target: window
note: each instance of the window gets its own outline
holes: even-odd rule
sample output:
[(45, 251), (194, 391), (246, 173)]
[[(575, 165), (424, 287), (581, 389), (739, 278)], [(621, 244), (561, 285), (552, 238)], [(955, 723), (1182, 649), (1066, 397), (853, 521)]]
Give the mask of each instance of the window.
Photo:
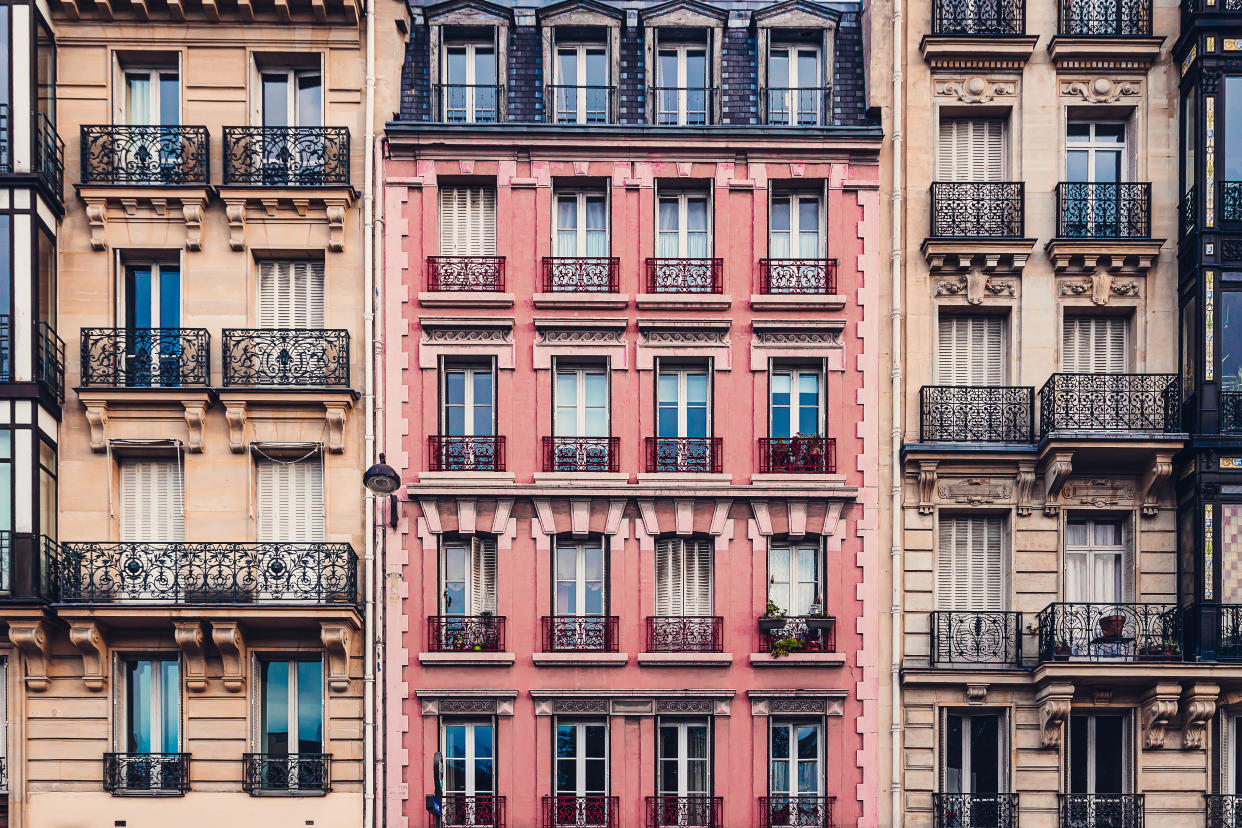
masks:
[(708, 258), (711, 254), (711, 230), (709, 211), (709, 196), (704, 193), (671, 193), (660, 195), (658, 201), (657, 258)]
[(709, 436), (711, 428), (708, 373), (706, 368), (692, 367), (669, 367), (661, 366), (657, 376), (657, 436), (661, 438), (703, 438)]
[(1003, 181), (1006, 173), (1006, 156), (1007, 152), (1005, 122), (999, 119), (978, 119), (946, 118), (940, 120), (937, 153), (937, 179), (941, 181)]
[(321, 73), (319, 68), (302, 68), (272, 67), (260, 69), (262, 126), (267, 127), (317, 127), (323, 125), (323, 102)]
[(58, 539), (58, 456), (56, 447), (45, 440), (38, 441), (39, 460), (39, 532), (54, 541)]
[(944, 314), (938, 320), (937, 367), (938, 382), (943, 385), (1000, 386), (1006, 383), (1006, 365), (1008, 357), (1006, 342), (1006, 317), (957, 314), (952, 315)]
[(57, 320), (57, 249), (55, 236), (45, 227), (40, 222), (35, 235), (37, 250), (37, 274), (36, 278), (37, 300), (37, 321), (54, 328)]
[(495, 190), (487, 187), (445, 187), (440, 190), (440, 254), (448, 256), (494, 256), (496, 252), (496, 239)]
[(302, 184), (320, 184), (332, 162), (332, 150), (326, 146), (327, 136), (320, 128), (324, 123), (324, 109), (322, 79), (318, 56), (312, 56), (313, 66), (292, 66), (287, 63), (256, 66), (260, 95), (252, 121), (263, 127), (262, 134), (252, 139), (250, 151), (255, 155), (249, 162), (260, 173), (262, 183), (271, 185)]
[(1124, 176), (1125, 124), (1120, 122), (1072, 122), (1067, 125), (1066, 152), (1066, 182), (1110, 183), (1122, 181)]
[[(11, 532), (13, 528), (13, 431), (8, 427), (0, 429), (0, 532)], [(9, 590), (9, 555), (0, 555), (0, 589)]]
[(152, 543), (179, 542), (184, 540), (183, 474), (179, 459), (122, 460), (120, 467), (120, 541), (127, 543)]
[(326, 540), (322, 457), (295, 460), (261, 457), (256, 462), (257, 522), (257, 538), (258, 542), (301, 543), (321, 543)]
[(820, 55), (818, 47), (806, 45), (773, 44), (770, 48), (768, 66), (768, 88), (767, 93), (768, 123), (795, 126), (815, 126), (823, 123), (821, 112), (826, 103), (826, 98), (820, 65)]
[(1231, 713), (1222, 713), (1218, 720), (1218, 725), (1213, 728), (1217, 750), (1216, 785), (1215, 791), (1228, 796), (1242, 794), (1242, 729), (1242, 716)]
[[(709, 723), (701, 720), (678, 721), (674, 720), (660, 720), (658, 728), (658, 797), (708, 797), (712, 791)], [(657, 821), (659, 825), (709, 826), (714, 822), (707, 818), (709, 805), (701, 799), (690, 801), (679, 822), (674, 809), (674, 819)]]
[(178, 73), (175, 68), (141, 68), (124, 70), (123, 122), (128, 125), (143, 126), (177, 126), (180, 122), (180, 94)]
[[(1195, 87), (1191, 86), (1186, 92), (1183, 99), (1182, 122), (1182, 161), (1181, 182), (1183, 195), (1190, 192), (1196, 184), (1196, 162), (1198, 143), (1196, 124), (1197, 112), (1197, 100)], [(1236, 156), (1242, 166), (1242, 146)], [(1242, 143), (1242, 129), (1238, 129), (1237, 139)], [(1242, 116), (1242, 106), (1239, 106), (1239, 115)], [(1237, 173), (1242, 176), (1242, 169)], [(1226, 92), (1229, 88), (1227, 81)], [(1238, 101), (1242, 105), (1242, 98)]]
[(979, 713), (965, 714), (946, 711), (943, 721), (941, 754), (942, 758), (941, 792), (953, 794), (995, 794), (1006, 790), (1007, 753), (1005, 747), (1004, 717), (995, 713)]
[(325, 324), (324, 267), (323, 260), (267, 260), (258, 262), (258, 287), (257, 320), (259, 327), (267, 329), (310, 329), (323, 328)]
[[(1236, 182), (1242, 181), (1242, 76), (1227, 76), (1223, 78), (1224, 86), (1224, 168), (1223, 173), (1225, 181)], [(1194, 148), (1198, 143), (1192, 139), (1187, 146)]]
[(262, 666), (260, 740), (259, 749), (268, 759), (262, 764), (261, 787), (266, 790), (322, 790), (326, 783), (326, 761), (323, 755), (323, 674), (321, 660), (264, 660)]
[(604, 192), (559, 192), (556, 197), (556, 220), (555, 255), (562, 257), (605, 257), (609, 255), (607, 200)]
[(555, 435), (559, 437), (604, 437), (609, 435), (609, 406), (606, 368), (602, 367), (576, 367), (558, 364), (556, 369), (555, 406)]
[(702, 539), (664, 538), (656, 542), (656, 616), (708, 616), (712, 615), (713, 541)]
[[(1220, 304), (1220, 374), (1221, 390), (1223, 394), (1235, 395), (1242, 391), (1242, 290), (1221, 290), (1217, 299)], [(1238, 397), (1234, 396), (1231, 400), (1226, 400), (1225, 407), (1226, 412), (1222, 412), (1222, 425), (1235, 428), (1242, 424), (1238, 421), (1237, 404)], [(1194, 332), (1196, 319), (1190, 317), (1183, 326)], [(1192, 358), (1188, 361), (1193, 365), (1193, 338), (1189, 344)], [(1233, 415), (1230, 423), (1226, 411)]]
[(602, 45), (566, 44), (556, 46), (556, 85), (553, 90), (554, 122), (561, 123), (597, 124), (611, 122), (611, 101), (612, 89), (609, 83), (609, 67), (606, 48)]
[(448, 436), (490, 436), (494, 434), (494, 374), (490, 365), (469, 366), (458, 365), (446, 367), (443, 372), (443, 384), (442, 397), (444, 404), (442, 423), (443, 433)]
[[(1125, 715), (1111, 714), (1071, 714), (1069, 722), (1069, 749), (1067, 755), (1070, 794), (1122, 794), (1130, 791), (1130, 764), (1132, 760), (1128, 720)], [(1096, 822), (1088, 822), (1084, 812), (1082, 821), (1075, 820), (1073, 824), (1101, 824)]]
[[(587, 816), (587, 825), (612, 824), (612, 818), (594, 820), (594, 816), (607, 817), (607, 807), (600, 800), (609, 794), (607, 726), (606, 722), (570, 722), (558, 720), (556, 726), (555, 765), (555, 796), (595, 800), (597, 807), (581, 809)], [(584, 826), (582, 814), (575, 819), (573, 808), (562, 808), (558, 801), (557, 816), (564, 810), (569, 819), (556, 819), (554, 824)]]
[(824, 605), (824, 586), (822, 570), (822, 554), (818, 543), (792, 543), (788, 544), (773, 544), (768, 551), (768, 601), (774, 604), (788, 616), (803, 617), (822, 613)]
[(138, 659), (124, 662), (125, 694), (123, 741), (119, 746), (128, 756), (119, 767), (118, 787), (128, 791), (147, 790), (178, 790), (182, 783), (183, 764), (175, 758), (161, 755), (180, 753), (180, 691), (179, 662), (174, 659)]
[(656, 123), (678, 125), (705, 125), (711, 121), (711, 91), (709, 87), (706, 47), (699, 45), (661, 45), (658, 49), (656, 68)]
[(1110, 374), (1125, 373), (1128, 365), (1128, 320), (1123, 317), (1066, 315), (1063, 321), (1061, 367), (1063, 371), (1073, 373)]
[(495, 539), (473, 536), (465, 539), (446, 541), (442, 548), (441, 572), (443, 577), (441, 612), (445, 615), (477, 616), (483, 614), (494, 614), (497, 609), (497, 549)]
[(496, 49), (492, 42), (482, 43), (451, 43), (445, 46), (444, 52), (441, 102), (443, 120), (454, 123), (492, 123), (499, 120), (499, 94)]
[(476, 797), (491, 797), (495, 795), (495, 735), (493, 722), (447, 721), (442, 724), (442, 750), (444, 758), (444, 792), (448, 801), (444, 814), (444, 825), (496, 825), (492, 812), (494, 805), (488, 800), (480, 802)]
[(181, 378), (181, 339), (175, 332), (181, 328), (181, 285), (179, 263), (157, 261), (125, 264), (121, 293), (123, 298), (125, 326), (124, 380), (127, 386), (160, 386), (177, 387)]
[(775, 367), (770, 376), (770, 437), (783, 438), (817, 436), (823, 432), (822, 404), (823, 394), (822, 374), (817, 367)]
[(937, 563), (937, 607), (942, 610), (977, 611), (996, 611), (1005, 609), (1007, 592), (1004, 552), (1004, 523), (1001, 517), (940, 517)]
[(557, 543), (555, 553), (555, 581), (554, 592), (555, 614), (569, 616), (599, 616), (607, 614), (607, 595), (605, 569), (605, 554), (602, 538), (581, 543)]
[(1069, 520), (1066, 525), (1065, 562), (1065, 600), (1069, 602), (1115, 603), (1134, 600), (1135, 570), (1133, 558), (1122, 522), (1118, 520)]
[(771, 820), (770, 825), (820, 825), (825, 823), (812, 818), (798, 819), (816, 816), (813, 810), (809, 813), (802, 807), (792, 809), (781, 801), (793, 798), (821, 796), (824, 762), (821, 724), (814, 722), (773, 720), (769, 740), (770, 758), (769, 794), (779, 802), (770, 804), (774, 817), (779, 814), (785, 818)]
[(825, 254), (823, 242), (821, 200), (817, 194), (777, 194), (772, 197), (770, 219), (769, 254), (771, 258), (791, 258), (814, 259), (823, 258)]

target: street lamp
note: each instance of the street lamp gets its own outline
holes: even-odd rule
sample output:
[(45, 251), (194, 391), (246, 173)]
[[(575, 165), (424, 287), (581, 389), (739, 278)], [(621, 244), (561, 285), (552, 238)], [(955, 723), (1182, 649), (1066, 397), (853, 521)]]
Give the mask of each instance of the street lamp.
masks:
[(400, 488), (401, 478), (394, 468), (385, 463), (385, 456), (382, 452), (379, 456), (379, 462), (367, 469), (363, 476), (363, 485), (374, 494), (381, 496), (387, 495), (389, 499), (389, 527), (396, 530), (398, 519), (398, 509), (396, 491)]

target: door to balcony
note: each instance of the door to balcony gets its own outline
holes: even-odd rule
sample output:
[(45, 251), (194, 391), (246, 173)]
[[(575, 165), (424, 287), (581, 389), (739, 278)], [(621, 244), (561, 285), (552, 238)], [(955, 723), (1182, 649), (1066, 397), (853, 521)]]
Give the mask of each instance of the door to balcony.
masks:
[(615, 645), (612, 627), (607, 616), (607, 585), (605, 552), (602, 537), (583, 543), (558, 543), (555, 550), (554, 616), (550, 620), (547, 646), (555, 651), (611, 651)]
[(1140, 828), (1143, 824), (1143, 796), (1133, 793), (1131, 735), (1129, 717), (1117, 714), (1074, 714), (1068, 719), (1069, 747), (1067, 752), (1068, 792), (1061, 795), (1061, 825), (1065, 828)]
[(664, 721), (659, 724), (657, 766), (657, 795), (652, 802), (649, 828), (713, 828), (718, 824), (711, 792), (711, 771), (710, 728), (706, 721)]
[(761, 803), (763, 825), (767, 828), (829, 828), (832, 824), (832, 799), (824, 796), (823, 785), (824, 751), (822, 725), (811, 722), (773, 720), (769, 740), (769, 794)]
[(495, 740), (494, 727), (491, 722), (455, 721), (444, 725), (442, 733), (442, 748), (444, 759), (444, 782), (443, 825), (447, 828), (504, 828), (499, 812), (500, 804), (495, 794)]
[(182, 342), (178, 333), (181, 325), (181, 277), (179, 264), (168, 262), (146, 262), (127, 264), (124, 271), (123, 299), (126, 334), (126, 345), (122, 354), (124, 383), (128, 387), (176, 387), (181, 384)]
[(322, 662), (318, 660), (267, 660), (262, 663), (262, 702), (259, 745), (263, 759), (259, 767), (257, 789), (272, 792), (323, 791), (325, 783), (325, 760), (323, 756), (323, 725)]

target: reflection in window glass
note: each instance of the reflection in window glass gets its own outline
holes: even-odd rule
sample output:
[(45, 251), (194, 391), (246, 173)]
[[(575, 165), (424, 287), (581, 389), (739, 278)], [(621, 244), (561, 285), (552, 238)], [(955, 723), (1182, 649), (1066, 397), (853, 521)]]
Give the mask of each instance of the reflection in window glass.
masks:
[(1220, 292), (1220, 322), (1218, 335), (1220, 342), (1220, 374), (1221, 389), (1223, 393), (1235, 393), (1242, 392), (1242, 291), (1230, 290)]
[(1225, 77), (1224, 86), (1225, 117), (1224, 122), (1224, 179), (1228, 181), (1242, 181), (1242, 76)]

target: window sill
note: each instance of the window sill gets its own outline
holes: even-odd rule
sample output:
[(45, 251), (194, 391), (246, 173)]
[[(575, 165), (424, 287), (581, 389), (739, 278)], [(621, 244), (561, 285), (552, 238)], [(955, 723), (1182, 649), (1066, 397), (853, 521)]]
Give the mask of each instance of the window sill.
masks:
[(844, 653), (793, 653), (776, 658), (770, 653), (752, 653), (749, 658), (752, 667), (837, 667), (845, 665), (846, 658)]
[(1098, 37), (1065, 35), (1058, 34), (1052, 37), (1047, 48), (1051, 59), (1055, 62), (1085, 59), (1123, 59), (1151, 64), (1158, 58), (1164, 38), (1158, 35), (1132, 35), (1119, 37), (1107, 36)]
[(688, 472), (651, 472), (647, 473), (638, 473), (637, 478), (638, 482), (644, 484), (661, 484), (680, 487), (689, 484), (696, 484), (707, 486), (730, 485), (732, 481), (732, 475), (728, 473), (723, 474)]
[(595, 484), (629, 484), (629, 474), (624, 472), (535, 472), (532, 479), (535, 483), (558, 484), (565, 484), (569, 485), (582, 483)]
[(751, 296), (750, 303), (751, 308), (755, 310), (791, 310), (796, 311), (843, 310), (846, 304), (846, 297), (839, 294), (757, 294)]
[(490, 667), (506, 667), (515, 664), (515, 655), (511, 652), (457, 651), (439, 651), (435, 652), (420, 652), (418, 656), (419, 663), (424, 666), (467, 666)]
[(818, 473), (809, 472), (805, 473), (756, 473), (751, 476), (751, 485), (772, 484), (795, 484), (800, 487), (805, 486), (809, 483), (839, 484), (845, 482), (846, 476), (840, 473)]
[(733, 654), (726, 652), (645, 652), (637, 654), (636, 661), (640, 666), (653, 667), (685, 667), (689, 666), (708, 667), (727, 667), (733, 664)]
[(270, 790), (254, 790), (249, 792), (249, 796), (257, 798), (292, 798), (323, 797), (327, 795), (328, 791), (322, 790), (282, 790), (272, 789)]
[(596, 667), (621, 667), (627, 665), (630, 654), (622, 652), (542, 652), (532, 654), (534, 665), (548, 667), (583, 666)]
[(543, 292), (533, 294), (533, 303), (536, 308), (545, 309), (626, 309), (630, 302), (630, 295), (621, 293), (555, 292)]
[(514, 294), (506, 292), (474, 291), (423, 291), (418, 293), (419, 306), (428, 307), (457, 308), (476, 308), (481, 307), (504, 308), (514, 307)]
[(418, 483), (434, 483), (444, 485), (454, 485), (473, 486), (482, 483), (514, 483), (515, 475), (511, 472), (454, 470), (452, 471), (428, 471), (420, 472), (418, 476)]
[(686, 309), (709, 310), (728, 310), (732, 303), (732, 297), (727, 294), (689, 293), (641, 293), (636, 296), (636, 304), (639, 309)]

